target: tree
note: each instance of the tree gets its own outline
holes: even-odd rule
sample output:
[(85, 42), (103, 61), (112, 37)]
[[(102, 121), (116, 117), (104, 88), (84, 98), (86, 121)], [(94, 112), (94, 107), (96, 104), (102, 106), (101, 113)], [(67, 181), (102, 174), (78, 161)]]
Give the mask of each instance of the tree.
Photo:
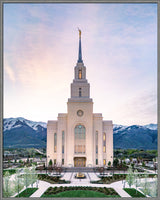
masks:
[(52, 166), (53, 164), (52, 159), (49, 160), (49, 165)]
[(108, 164), (109, 167), (111, 167), (111, 161), (109, 161)]
[(156, 163), (154, 163), (154, 168), (156, 174), (157, 167)]
[(139, 184), (139, 177), (137, 169), (134, 171), (134, 183), (136, 187), (136, 195), (137, 193), (137, 188)]
[(119, 163), (119, 161), (116, 157), (116, 159), (114, 159), (113, 164), (114, 167), (117, 167)]
[(145, 162), (143, 160), (142, 165), (142, 167), (145, 167)]
[(40, 155), (40, 159), (42, 162), (42, 155)]
[(15, 178), (14, 180), (15, 190), (18, 194), (18, 198), (19, 197), (19, 193), (22, 188), (21, 182), (19, 178), (20, 174), (19, 169), (17, 169), (16, 172), (14, 179)]
[(153, 197), (157, 197), (158, 195), (158, 188), (157, 179), (157, 175), (155, 175), (154, 178), (155, 179), (153, 187), (151, 187), (150, 192), (151, 196)]
[(130, 164), (128, 171), (128, 173), (126, 177), (126, 181), (130, 187), (131, 189), (132, 184), (133, 186), (134, 180), (134, 173), (133, 173), (131, 165)]
[(9, 188), (10, 184), (9, 183), (10, 177), (10, 173), (7, 171), (6, 171), (3, 178), (3, 196), (5, 197), (9, 197), (10, 196), (10, 192), (8, 191), (10, 191)]
[(145, 171), (145, 176), (144, 174), (145, 180), (143, 184), (143, 192), (146, 196), (147, 195), (150, 193), (150, 186), (149, 188), (150, 183), (147, 182), (147, 178), (148, 176), (146, 172)]
[(29, 186), (30, 182), (29, 178), (30, 180), (30, 172), (29, 168), (25, 167), (24, 169), (24, 173), (25, 187), (27, 188)]
[(134, 165), (136, 164), (132, 163), (131, 164), (133, 172), (134, 170)]
[(33, 164), (31, 170), (31, 184), (33, 188), (33, 183), (35, 183), (37, 181), (38, 177), (38, 176), (35, 169), (36, 168)]

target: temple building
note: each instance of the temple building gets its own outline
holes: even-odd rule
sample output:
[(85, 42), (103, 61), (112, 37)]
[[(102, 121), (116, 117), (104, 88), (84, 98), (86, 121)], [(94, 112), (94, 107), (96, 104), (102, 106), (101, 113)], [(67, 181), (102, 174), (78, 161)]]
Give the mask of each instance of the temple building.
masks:
[(81, 38), (81, 32), (79, 29), (79, 41), (78, 60), (76, 65), (74, 68), (74, 79), (71, 85), (71, 96), (68, 100), (67, 105), (67, 113), (62, 113), (58, 114), (58, 120), (48, 121), (47, 126), (47, 165), (51, 159), (53, 164), (55, 164), (67, 167), (93, 167), (104, 166), (108, 165), (108, 161), (113, 162), (113, 124), (111, 120), (106, 120), (104, 121), (101, 113), (93, 113), (93, 102), (90, 96), (90, 85), (86, 78), (86, 67), (85, 67), (82, 59)]

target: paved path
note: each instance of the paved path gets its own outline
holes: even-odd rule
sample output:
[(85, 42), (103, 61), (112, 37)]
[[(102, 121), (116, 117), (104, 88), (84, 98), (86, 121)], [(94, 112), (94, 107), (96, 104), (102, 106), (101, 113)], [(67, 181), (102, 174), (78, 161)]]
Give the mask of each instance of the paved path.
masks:
[(51, 184), (44, 181), (39, 181), (39, 186), (38, 186), (39, 188), (35, 193), (30, 196), (31, 197), (41, 197), (42, 194), (50, 187), (57, 187), (64, 186), (68, 187), (73, 186), (84, 186), (99, 187), (103, 187), (112, 188), (122, 197), (130, 197), (130, 195), (126, 192), (125, 192), (121, 186), (122, 185), (117, 183), (116, 185), (108, 184), (90, 184), (89, 182), (89, 184), (81, 182), (80, 184), (80, 182), (68, 184)]
[[(73, 186), (84, 186), (99, 187), (103, 187), (112, 188), (122, 197), (130, 197), (130, 195), (126, 192), (123, 189), (123, 185), (122, 181), (120, 181), (110, 184), (92, 184), (90, 183), (90, 179), (94, 179), (95, 181), (96, 177), (95, 178), (94, 173), (85, 173), (86, 177), (86, 179), (75, 179), (75, 176), (73, 176), (77, 173), (67, 173), (63, 176), (63, 180), (65, 177), (65, 180), (71, 180), (71, 183), (69, 184), (51, 184), (44, 181), (39, 181), (38, 190), (29, 197), (40, 197), (49, 187), (53, 187), (68, 186), (68, 187)], [(126, 183), (126, 187), (128, 187), (127, 185)], [(99, 179), (98, 176), (97, 179)], [(36, 188), (36, 185), (35, 186)]]

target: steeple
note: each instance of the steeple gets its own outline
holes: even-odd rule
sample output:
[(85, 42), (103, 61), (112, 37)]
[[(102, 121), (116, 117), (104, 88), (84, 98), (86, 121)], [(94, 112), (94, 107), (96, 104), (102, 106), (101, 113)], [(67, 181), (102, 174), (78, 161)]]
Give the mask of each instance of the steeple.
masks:
[(79, 46), (78, 59), (78, 63), (83, 63), (82, 56), (81, 43), (81, 31), (78, 27), (79, 35)]
[(78, 29), (79, 33), (79, 45), (78, 60), (76, 66), (74, 68), (74, 76), (73, 83), (71, 83), (71, 98), (68, 99), (68, 102), (92, 102), (92, 99), (90, 97), (90, 85), (87, 80), (86, 77), (86, 67), (85, 67), (82, 59), (81, 44), (81, 31), (82, 30)]

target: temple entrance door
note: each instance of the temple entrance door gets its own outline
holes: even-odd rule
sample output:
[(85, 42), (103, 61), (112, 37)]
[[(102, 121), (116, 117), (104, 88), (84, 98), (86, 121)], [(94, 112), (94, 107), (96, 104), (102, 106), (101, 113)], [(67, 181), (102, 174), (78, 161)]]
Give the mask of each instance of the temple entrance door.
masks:
[(84, 157), (75, 157), (74, 160), (74, 167), (86, 167), (86, 158)]

